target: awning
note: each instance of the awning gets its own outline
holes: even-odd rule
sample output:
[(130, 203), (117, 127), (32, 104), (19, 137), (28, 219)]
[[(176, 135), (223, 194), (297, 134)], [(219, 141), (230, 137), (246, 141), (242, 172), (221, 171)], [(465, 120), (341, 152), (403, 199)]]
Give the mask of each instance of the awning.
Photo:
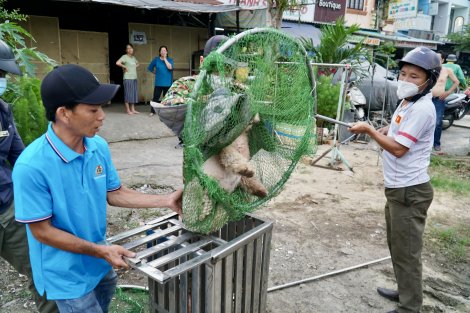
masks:
[(185, 12), (202, 13), (217, 13), (235, 11), (241, 10), (238, 6), (224, 4), (216, 0), (182, 0), (178, 1), (162, 0), (88, 0), (79, 2), (85, 2), (102, 3), (126, 6), (144, 9), (160, 9), (164, 10)]
[(375, 46), (379, 46), (381, 41), (381, 39), (377, 38), (372, 38), (368, 36), (355, 35), (351, 35), (348, 37), (348, 41), (352, 43), (362, 43), (365, 45)]
[(283, 21), (281, 27), (281, 31), (285, 32), (297, 38), (307, 38), (312, 39), (314, 47), (320, 44), (321, 33), (322, 34), (320, 29), (310, 24), (296, 23)]
[(392, 41), (395, 47), (402, 48), (413, 48), (421, 46), (424, 46), (434, 50), (437, 49), (437, 45), (441, 45), (445, 43), (437, 41), (416, 38), (398, 33), (393, 34), (395, 35), (386, 35), (371, 31), (356, 31), (355, 34), (369, 37), (378, 38), (384, 41)]

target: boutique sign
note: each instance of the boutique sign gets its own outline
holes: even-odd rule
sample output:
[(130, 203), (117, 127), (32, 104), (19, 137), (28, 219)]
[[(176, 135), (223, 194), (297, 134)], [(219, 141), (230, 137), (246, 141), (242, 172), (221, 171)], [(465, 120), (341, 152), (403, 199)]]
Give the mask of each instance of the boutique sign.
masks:
[(334, 22), (340, 17), (345, 16), (346, 4), (346, 0), (317, 0), (315, 8), (314, 19), (315, 22), (324, 22), (329, 23)]

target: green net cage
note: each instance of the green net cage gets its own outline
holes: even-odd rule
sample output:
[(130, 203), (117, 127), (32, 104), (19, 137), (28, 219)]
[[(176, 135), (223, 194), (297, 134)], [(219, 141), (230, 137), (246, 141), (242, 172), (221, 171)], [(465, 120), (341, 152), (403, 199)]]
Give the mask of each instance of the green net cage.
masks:
[(306, 51), (299, 41), (286, 34), (270, 28), (246, 31), (230, 38), (205, 58), (188, 105), (183, 134), (185, 143), (183, 169), (184, 182), (183, 205), (183, 220), (187, 228), (193, 231), (207, 234), (220, 228), (229, 221), (239, 220), (246, 214), (260, 207), (279, 193), (302, 156), (312, 154), (316, 148), (316, 133), (314, 115), (314, 79)]

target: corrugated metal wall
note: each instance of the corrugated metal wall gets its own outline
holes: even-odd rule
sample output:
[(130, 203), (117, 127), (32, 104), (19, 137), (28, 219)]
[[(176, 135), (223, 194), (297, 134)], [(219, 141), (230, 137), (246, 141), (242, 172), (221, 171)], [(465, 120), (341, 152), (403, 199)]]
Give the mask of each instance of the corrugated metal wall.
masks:
[(168, 47), (169, 57), (173, 58), (175, 65), (173, 78), (176, 79), (190, 74), (190, 65), (192, 53), (198, 50), (203, 49), (208, 36), (208, 32), (206, 28), (201, 28), (174, 26), (170, 26), (136, 23), (129, 23), (129, 36), (134, 31), (145, 32), (147, 40), (147, 44), (141, 45), (134, 45), (134, 53), (140, 64), (138, 71), (139, 101), (147, 101), (152, 100), (154, 84), (154, 75), (147, 71), (147, 67), (153, 58), (159, 55), (158, 50), (160, 46), (164, 45)]
[[(31, 16), (22, 26), (32, 34), (36, 42), (29, 40), (28, 45), (37, 47), (37, 50), (43, 52), (60, 64), (78, 64), (88, 69), (103, 83), (110, 83), (110, 66), (115, 66), (116, 60), (109, 60), (109, 44), (108, 33), (63, 29), (59, 29), (59, 21), (57, 17)], [(138, 70), (139, 101), (147, 102), (153, 97), (154, 75), (146, 70), (151, 60), (158, 55), (158, 50), (161, 45), (166, 45), (169, 51), (169, 55), (175, 61), (174, 79), (189, 75), (192, 52), (202, 49), (207, 39), (208, 33), (206, 28), (185, 27), (135, 23), (129, 23), (129, 39), (132, 31), (146, 32), (147, 44), (143, 45), (135, 45), (135, 55), (140, 63)], [(38, 68), (38, 77), (42, 78), (48, 70), (42, 63)], [(125, 47), (121, 47), (124, 55)]]

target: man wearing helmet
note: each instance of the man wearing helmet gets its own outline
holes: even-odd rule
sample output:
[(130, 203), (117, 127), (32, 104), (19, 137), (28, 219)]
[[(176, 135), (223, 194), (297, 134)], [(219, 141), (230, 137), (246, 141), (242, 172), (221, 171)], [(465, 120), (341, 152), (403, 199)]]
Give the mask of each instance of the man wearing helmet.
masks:
[[(446, 59), (446, 63), (442, 65), (444, 67), (452, 70), (457, 77), (461, 85), (464, 89), (467, 87), (465, 76), (460, 66), (460, 65), (454, 63), (457, 62), (457, 58), (455, 54), (449, 54)], [(452, 81), (448, 80), (446, 86), (446, 90), (450, 89), (452, 85)]]
[(354, 133), (366, 133), (372, 138), (384, 149), (383, 156), (383, 168), (385, 184), (385, 194), (387, 201), (385, 207), (385, 216), (387, 228), (387, 241), (391, 256), (394, 271), (398, 287), (398, 291), (382, 288), (377, 289), (379, 294), (391, 300), (398, 302), (398, 308), (388, 313), (399, 312), (419, 312), (422, 305), (422, 272), (421, 253), (423, 242), (422, 238), (428, 209), (433, 199), (433, 191), (427, 170), (433, 145), (433, 138), (436, 119), (436, 114), (430, 91), (435, 84), (439, 76), (441, 68), (440, 58), (436, 53), (425, 47), (418, 47), (408, 53), (399, 63), (400, 70), (397, 93), (401, 102), (395, 111), (389, 126), (376, 130), (370, 125), (363, 122), (354, 124), (349, 130)]
[[(14, 122), (12, 112), (9, 104), (0, 99), (0, 256), (6, 260), (20, 273), (27, 276), (30, 280), (29, 288), (35, 298), (36, 306), (40, 312), (58, 312), (56, 305), (53, 301), (46, 301), (45, 297), (41, 298), (34, 287), (29, 259), (28, 245), (25, 225), (16, 222), (14, 218), (14, 210), (13, 187), (11, 173), (11, 167), (15, 165), (17, 159), (25, 147), (19, 135)], [(16, 64), (14, 55), (10, 47), (0, 40), (0, 96), (5, 92), (7, 85), (6, 73), (21, 75), (20, 67)]]
[[(442, 124), (446, 103), (445, 99), (457, 89), (459, 84), (459, 80), (451, 69), (443, 67), (440, 74), (438, 80), (432, 90), (432, 94), (433, 96), (432, 100), (435, 106), (436, 112), (436, 125), (434, 133), (434, 141), (433, 146), (435, 151), (441, 151), (441, 145), (440, 140), (442, 132)], [(453, 83), (448, 90), (446, 87), (449, 80)], [(441, 60), (442, 64), (444, 60), (441, 53), (437, 53)]]

